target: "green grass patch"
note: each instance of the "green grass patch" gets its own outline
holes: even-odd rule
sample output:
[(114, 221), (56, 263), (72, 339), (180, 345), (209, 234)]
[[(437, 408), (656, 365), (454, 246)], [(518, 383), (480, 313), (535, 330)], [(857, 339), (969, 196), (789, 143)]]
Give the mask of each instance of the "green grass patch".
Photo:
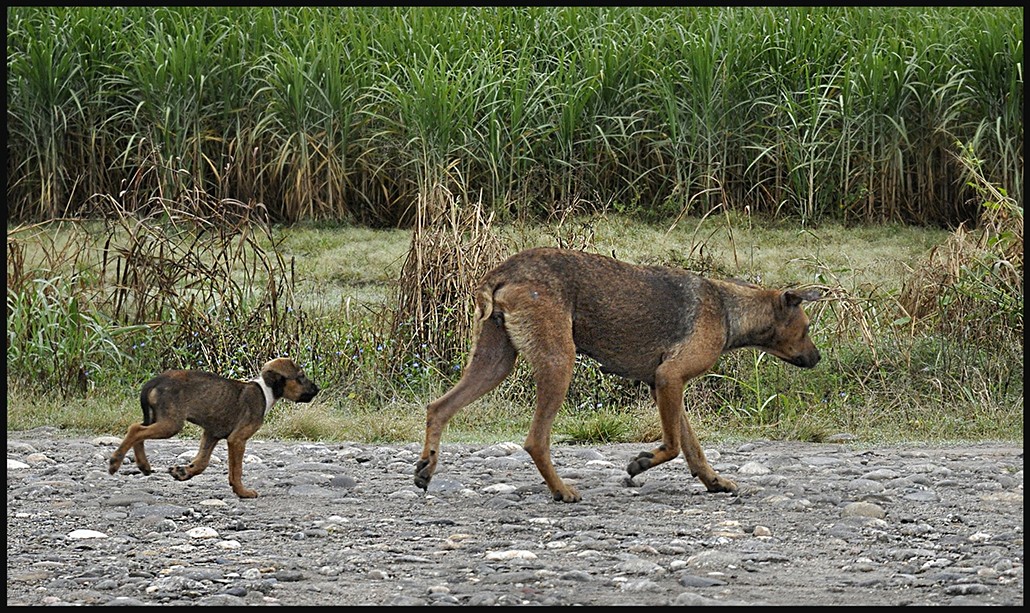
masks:
[[(1022, 329), (1009, 318), (986, 318), (978, 311), (996, 292), (941, 294), (937, 314), (912, 322), (903, 317), (898, 295), (917, 269), (954, 237), (940, 230), (902, 226), (847, 227), (830, 223), (799, 230), (770, 222), (733, 225), (724, 217), (685, 218), (659, 225), (608, 214), (545, 225), (515, 222), (494, 228), (507, 253), (536, 245), (575, 244), (633, 262), (679, 265), (705, 270), (715, 276), (738, 276), (769, 285), (817, 285), (827, 288), (827, 298), (806, 307), (812, 317), (812, 336), (824, 357), (817, 369), (801, 370), (749, 349), (724, 355), (712, 371), (688, 383), (684, 405), (702, 439), (775, 438), (819, 441), (844, 432), (864, 441), (1022, 439), (1023, 366)], [(465, 357), (443, 364), (419, 347), (402, 356), (386, 328), (410, 234), (405, 231), (305, 224), (275, 230), (273, 235), (296, 280), (288, 312), (272, 318), (283, 328), (271, 336), (267, 324), (248, 322), (255, 312), (245, 299), (227, 323), (214, 320), (180, 345), (176, 320), (120, 332), (132, 324), (104, 315), (103, 279), (96, 274), (74, 276), (84, 262), (96, 262), (103, 240), (61, 237), (61, 251), (46, 230), (29, 238), (15, 231), (16, 259), (9, 258), (8, 324), (8, 431), (52, 425), (69, 431), (120, 436), (139, 418), (138, 387), (166, 367), (210, 368), (227, 376), (246, 378), (275, 353), (286, 352), (298, 359), (323, 391), (310, 406), (281, 401), (269, 416), (259, 436), (282, 439), (422, 443), (426, 405), (457, 381)], [(595, 362), (580, 357), (566, 401), (555, 420), (554, 440), (573, 443), (654, 442), (661, 436), (657, 412), (645, 386), (600, 372)], [(520, 360), (513, 375), (488, 395), (458, 413), (448, 425), (445, 442), (524, 441), (532, 415), (535, 391), (529, 371)], [(966, 272), (980, 270), (970, 257)]]

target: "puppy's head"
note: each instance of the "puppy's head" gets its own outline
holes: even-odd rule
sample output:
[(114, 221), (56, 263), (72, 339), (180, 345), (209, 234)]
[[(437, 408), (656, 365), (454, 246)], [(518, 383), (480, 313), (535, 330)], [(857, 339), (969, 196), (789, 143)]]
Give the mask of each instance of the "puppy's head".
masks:
[(310, 402), (319, 391), (318, 386), (312, 381), (308, 379), (302, 369), (292, 360), (288, 358), (277, 358), (268, 362), (262, 367), (261, 376), (265, 383), (272, 391), (276, 399), (285, 398), (297, 402)]

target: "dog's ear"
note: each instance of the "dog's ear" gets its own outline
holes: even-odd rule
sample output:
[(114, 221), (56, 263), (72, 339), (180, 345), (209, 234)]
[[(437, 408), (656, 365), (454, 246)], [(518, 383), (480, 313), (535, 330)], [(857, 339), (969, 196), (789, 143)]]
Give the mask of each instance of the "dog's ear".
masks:
[(795, 307), (805, 301), (813, 301), (818, 300), (821, 296), (821, 291), (814, 288), (803, 290), (786, 290), (782, 295), (785, 306), (790, 307)]
[(287, 380), (283, 375), (273, 370), (268, 370), (262, 373), (262, 377), (266, 384), (273, 392), (275, 398), (281, 398), (284, 394), (285, 385)]

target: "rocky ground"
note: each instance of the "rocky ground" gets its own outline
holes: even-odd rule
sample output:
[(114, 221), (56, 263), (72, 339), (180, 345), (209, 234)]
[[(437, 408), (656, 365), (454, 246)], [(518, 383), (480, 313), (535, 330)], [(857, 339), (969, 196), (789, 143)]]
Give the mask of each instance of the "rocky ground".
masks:
[(626, 605), (1023, 605), (1023, 449), (1020, 443), (876, 446), (767, 442), (715, 446), (707, 451), (715, 468), (741, 485), (740, 495), (708, 494), (680, 459), (639, 475), (636, 488), (624, 484), (626, 464), (648, 445), (558, 446), (553, 450), (558, 471), (584, 495), (581, 504), (553, 503), (528, 455), (515, 444), (470, 446), (444, 443), (441, 464), (427, 494), (413, 486), (413, 469), (420, 446), (252, 440), (244, 467), (244, 483), (260, 492), (258, 499), (240, 500), (229, 490), (222, 442), (208, 471), (188, 482), (175, 482), (165, 469), (191, 459), (198, 441), (180, 438), (147, 443), (155, 474), (144, 478), (129, 460), (115, 477), (106, 473), (107, 458), (120, 440), (114, 437), (68, 438), (51, 428), (8, 433), (7, 506), (7, 605), (432, 605)]

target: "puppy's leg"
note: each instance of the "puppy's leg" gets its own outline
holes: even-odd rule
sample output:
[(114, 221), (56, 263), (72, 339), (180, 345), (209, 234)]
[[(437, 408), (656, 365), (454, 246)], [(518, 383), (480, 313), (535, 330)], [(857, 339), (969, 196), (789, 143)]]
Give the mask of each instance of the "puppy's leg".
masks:
[(144, 475), (150, 475), (153, 471), (146, 454), (143, 441), (140, 441), (133, 446), (134, 456), (135, 463), (142, 473)]
[(184, 466), (175, 465), (169, 468), (169, 473), (177, 480), (182, 481), (187, 480), (199, 474), (205, 470), (209, 463), (211, 454), (217, 443), (220, 439), (215, 437), (205, 430), (202, 434), (198, 451), (194, 458), (188, 465)]
[(735, 492), (738, 488), (735, 482), (719, 475), (708, 462), (704, 454), (699, 441), (690, 424), (685, 412), (681, 414), (680, 431), (680, 443), (692, 475), (698, 477), (706, 487), (709, 492)]
[(242, 483), (242, 464), (246, 442), (259, 428), (261, 424), (257, 426), (245, 426), (235, 431), (227, 437), (228, 453), (228, 468), (229, 482), (234, 492), (239, 498), (254, 498), (259, 495), (256, 491), (245, 487)]
[(496, 387), (512, 370), (515, 364), (516, 352), (500, 322), (492, 318), (483, 322), (479, 335), (475, 342), (471, 358), (458, 383), (440, 398), (430, 403), (427, 408), (425, 444), (415, 470), (415, 484), (423, 489), (427, 488), (437, 465), (439, 446), (443, 430), (449, 420), (456, 412)]
[(115, 474), (121, 466), (127, 452), (131, 448), (136, 449), (138, 464), (141, 456), (143, 461), (140, 469), (146, 474), (150, 474), (150, 466), (145, 454), (139, 455), (143, 448), (143, 441), (147, 439), (164, 439), (172, 437), (181, 430), (184, 423), (172, 420), (164, 419), (150, 425), (134, 424), (130, 426), (123, 441), (109, 459), (109, 474)]

